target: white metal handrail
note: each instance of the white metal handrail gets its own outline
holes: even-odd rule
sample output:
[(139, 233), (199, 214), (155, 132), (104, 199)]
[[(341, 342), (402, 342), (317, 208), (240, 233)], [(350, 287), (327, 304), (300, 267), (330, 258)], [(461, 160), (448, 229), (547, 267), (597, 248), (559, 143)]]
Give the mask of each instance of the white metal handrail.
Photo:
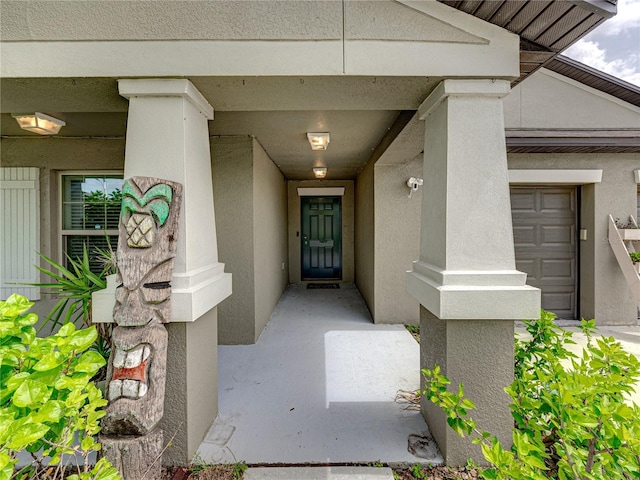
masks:
[(635, 251), (634, 243), (640, 242), (640, 236), (636, 239), (631, 238), (636, 236), (636, 232), (640, 235), (640, 230), (631, 228), (628, 234), (624, 229), (618, 229), (612, 216), (609, 214), (609, 230), (608, 239), (612, 249), (629, 287), (635, 302), (640, 309), (640, 273), (630, 257), (629, 253)]

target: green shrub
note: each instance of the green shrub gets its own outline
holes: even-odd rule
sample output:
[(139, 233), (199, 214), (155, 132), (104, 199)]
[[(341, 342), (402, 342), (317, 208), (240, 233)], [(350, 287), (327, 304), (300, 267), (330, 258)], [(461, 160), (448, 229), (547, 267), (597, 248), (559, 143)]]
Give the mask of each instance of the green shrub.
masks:
[(574, 355), (565, 346), (573, 343), (571, 332), (562, 330), (553, 323), (554, 314), (543, 311), (540, 320), (526, 320), (526, 327), (532, 338), (528, 340), (515, 340), (515, 381), (505, 389), (512, 399), (511, 409), (515, 424), (512, 449), (506, 451), (494, 436), (480, 430), (467, 413), (476, 407), (465, 395), (462, 384), (455, 393), (448, 390), (449, 379), (441, 375), (439, 367), (422, 371), (427, 384), (422, 394), (445, 411), (449, 426), (462, 436), (470, 435), (473, 443), (480, 444), (485, 458), (492, 466), (481, 473), (484, 479), (553, 479), (568, 480), (625, 479), (640, 478), (640, 408), (626, 400), (625, 396), (632, 391), (640, 376), (640, 360), (627, 352), (611, 337), (593, 338), (594, 321), (582, 321), (582, 330), (589, 340), (580, 358)]
[[(5, 301), (0, 301), (0, 428), (0, 480), (7, 480), (13, 476), (18, 479), (35, 478), (63, 479), (62, 454), (74, 455), (78, 474), (69, 479), (114, 480), (120, 478), (117, 472), (104, 457), (92, 468), (88, 463), (88, 454), (101, 449), (94, 436), (100, 431), (99, 420), (105, 413), (102, 408), (108, 403), (90, 379), (106, 362), (98, 352), (89, 349), (97, 337), (96, 328), (78, 329), (71, 323), (64, 324), (55, 335), (39, 339), (33, 326), (38, 320), (37, 315), (27, 312), (33, 304), (25, 297), (14, 294)], [(18, 451), (31, 452), (34, 462), (14, 473)], [(42, 464), (47, 458), (49, 466)]]

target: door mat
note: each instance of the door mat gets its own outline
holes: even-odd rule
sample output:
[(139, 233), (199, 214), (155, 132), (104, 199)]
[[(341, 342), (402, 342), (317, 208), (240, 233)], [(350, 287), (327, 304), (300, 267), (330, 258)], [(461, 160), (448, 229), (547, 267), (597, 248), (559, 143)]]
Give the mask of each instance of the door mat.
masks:
[(338, 289), (340, 288), (338, 283), (311, 283), (307, 284), (307, 289)]

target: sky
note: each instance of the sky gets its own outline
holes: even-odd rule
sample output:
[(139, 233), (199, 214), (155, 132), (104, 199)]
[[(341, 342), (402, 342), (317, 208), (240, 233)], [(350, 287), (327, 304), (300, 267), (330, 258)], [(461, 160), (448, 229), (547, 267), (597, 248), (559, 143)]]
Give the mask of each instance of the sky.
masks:
[(640, 87), (640, 0), (618, 0), (618, 12), (616, 16), (606, 21), (588, 35), (565, 51), (562, 54), (587, 65), (612, 75)]

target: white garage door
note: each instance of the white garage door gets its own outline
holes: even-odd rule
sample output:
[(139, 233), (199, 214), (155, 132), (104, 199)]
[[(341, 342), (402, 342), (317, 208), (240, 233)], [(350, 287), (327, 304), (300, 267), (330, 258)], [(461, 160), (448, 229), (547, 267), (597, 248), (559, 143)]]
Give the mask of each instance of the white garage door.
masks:
[(577, 189), (573, 187), (512, 187), (511, 196), (516, 263), (518, 269), (528, 274), (527, 284), (542, 289), (542, 308), (556, 313), (559, 318), (576, 319), (577, 310)]

